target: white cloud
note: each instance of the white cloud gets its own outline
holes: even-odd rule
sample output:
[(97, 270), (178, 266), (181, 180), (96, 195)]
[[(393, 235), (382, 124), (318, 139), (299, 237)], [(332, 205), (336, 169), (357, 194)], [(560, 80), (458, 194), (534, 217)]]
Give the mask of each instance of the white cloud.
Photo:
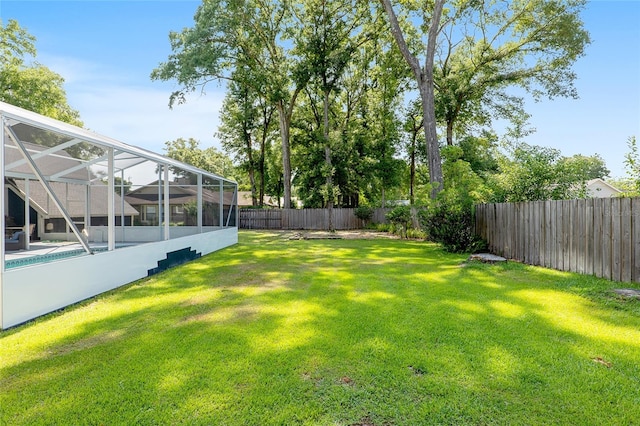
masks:
[(213, 137), (213, 133), (217, 130), (219, 123), (218, 114), (222, 104), (223, 94), (216, 94), (190, 99), (187, 104), (176, 106), (171, 110), (168, 106), (169, 92), (145, 87), (106, 86), (74, 93), (73, 106), (79, 110), (86, 127), (96, 132), (125, 142), (161, 153), (166, 141), (192, 137), (200, 141), (202, 149), (213, 145), (219, 148), (219, 144)]
[(80, 117), (86, 128), (103, 135), (162, 154), (165, 142), (179, 138), (193, 138), (199, 140), (202, 148), (213, 146), (220, 149), (220, 144), (213, 136), (219, 125), (219, 113), (225, 93), (213, 84), (205, 95), (192, 94), (186, 103), (169, 110), (168, 103), (171, 92), (171, 84), (164, 83), (132, 81), (130, 77), (103, 65), (70, 58), (50, 56), (46, 58), (47, 65), (65, 78), (65, 87), (70, 105), (80, 112)]

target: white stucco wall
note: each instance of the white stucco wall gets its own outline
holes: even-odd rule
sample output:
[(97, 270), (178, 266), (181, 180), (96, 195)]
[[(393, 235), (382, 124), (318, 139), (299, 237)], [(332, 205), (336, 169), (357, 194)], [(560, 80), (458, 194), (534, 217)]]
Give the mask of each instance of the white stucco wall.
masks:
[(163, 241), (122, 248), (111, 251), (82, 256), (5, 271), (1, 277), (2, 285), (1, 328), (7, 328), (24, 322), (147, 276), (148, 270), (156, 267), (158, 261), (166, 258), (166, 253), (188, 247), (205, 255), (237, 243), (238, 239), (237, 228), (229, 228), (216, 231)]

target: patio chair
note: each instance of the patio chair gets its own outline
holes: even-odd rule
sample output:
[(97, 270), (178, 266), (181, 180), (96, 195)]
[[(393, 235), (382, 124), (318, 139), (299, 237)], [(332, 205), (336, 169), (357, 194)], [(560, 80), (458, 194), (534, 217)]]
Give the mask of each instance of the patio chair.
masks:
[(13, 234), (11, 238), (5, 239), (5, 251), (14, 251), (24, 249), (26, 249), (27, 239), (26, 235), (24, 231), (18, 231)]

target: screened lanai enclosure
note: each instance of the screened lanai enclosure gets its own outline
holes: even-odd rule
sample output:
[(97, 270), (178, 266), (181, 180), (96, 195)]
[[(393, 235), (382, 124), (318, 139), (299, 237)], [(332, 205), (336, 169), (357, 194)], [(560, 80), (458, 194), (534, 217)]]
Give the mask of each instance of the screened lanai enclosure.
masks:
[(0, 159), (4, 189), (0, 195), (3, 214), (0, 219), (6, 242), (0, 248), (0, 328), (7, 328), (189, 260), (237, 243), (237, 183), (152, 152), (0, 102), (0, 116), (2, 123)]

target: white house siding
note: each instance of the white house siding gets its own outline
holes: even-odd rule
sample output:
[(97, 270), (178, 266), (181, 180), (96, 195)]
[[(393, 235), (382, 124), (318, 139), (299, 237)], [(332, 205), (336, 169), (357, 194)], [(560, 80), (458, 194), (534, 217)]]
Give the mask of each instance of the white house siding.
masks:
[(587, 196), (593, 198), (608, 198), (618, 196), (621, 192), (621, 191), (600, 179), (595, 179), (587, 182)]

